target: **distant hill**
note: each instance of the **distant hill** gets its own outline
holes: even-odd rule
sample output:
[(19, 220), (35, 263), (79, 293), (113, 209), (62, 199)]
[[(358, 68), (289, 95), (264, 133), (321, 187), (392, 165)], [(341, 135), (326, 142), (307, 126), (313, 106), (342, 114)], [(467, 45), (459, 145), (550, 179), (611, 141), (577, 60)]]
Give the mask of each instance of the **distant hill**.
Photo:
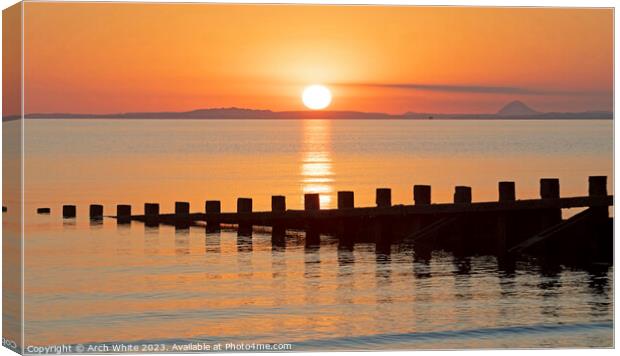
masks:
[(496, 114), (500, 116), (529, 116), (541, 114), (541, 113), (532, 109), (524, 103), (518, 100), (516, 100), (507, 104), (499, 110)]
[(440, 119), (613, 119), (613, 113), (596, 111), (564, 113), (543, 113), (535, 111), (520, 101), (513, 101), (494, 114), (451, 114), (407, 112), (403, 114), (392, 114), (372, 112), (344, 111), (282, 111), (260, 110), (234, 107), (226, 108), (211, 108), (180, 112), (140, 112), (101, 114), (49, 113), (32, 113), (25, 116), (29, 119), (57, 119), (61, 118), (68, 119), (344, 119), (402, 119), (417, 120)]

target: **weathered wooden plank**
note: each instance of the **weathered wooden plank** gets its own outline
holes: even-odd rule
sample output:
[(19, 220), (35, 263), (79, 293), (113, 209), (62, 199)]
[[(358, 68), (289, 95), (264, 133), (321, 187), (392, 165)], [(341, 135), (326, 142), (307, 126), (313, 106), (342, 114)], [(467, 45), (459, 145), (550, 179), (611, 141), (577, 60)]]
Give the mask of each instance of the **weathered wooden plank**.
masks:
[(510, 253), (519, 253), (561, 233), (577, 224), (584, 223), (592, 216), (592, 210), (587, 209), (566, 220), (558, 223), (544, 230), (519, 244), (507, 250)]

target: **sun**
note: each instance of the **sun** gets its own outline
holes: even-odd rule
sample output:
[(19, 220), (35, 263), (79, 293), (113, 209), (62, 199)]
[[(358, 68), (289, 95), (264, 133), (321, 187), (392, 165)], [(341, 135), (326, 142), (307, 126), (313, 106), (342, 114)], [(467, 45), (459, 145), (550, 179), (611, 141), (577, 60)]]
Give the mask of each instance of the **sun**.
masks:
[(303, 90), (302, 96), (302, 100), (305, 106), (310, 109), (315, 110), (320, 110), (325, 108), (329, 106), (332, 100), (332, 95), (330, 90), (326, 87), (322, 85), (310, 85)]

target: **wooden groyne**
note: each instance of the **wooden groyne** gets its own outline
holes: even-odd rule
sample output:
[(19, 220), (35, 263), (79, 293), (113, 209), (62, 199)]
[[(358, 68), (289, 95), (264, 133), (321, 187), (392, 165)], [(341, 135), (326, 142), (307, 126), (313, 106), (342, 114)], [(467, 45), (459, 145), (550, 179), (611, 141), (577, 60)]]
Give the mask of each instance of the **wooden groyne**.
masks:
[[(376, 207), (355, 207), (353, 191), (342, 191), (337, 193), (337, 209), (320, 209), (320, 194), (305, 194), (303, 210), (286, 209), (286, 197), (279, 195), (272, 196), (271, 211), (253, 211), (252, 198), (237, 198), (237, 212), (222, 212), (220, 200), (207, 200), (200, 212), (190, 212), (189, 202), (175, 202), (175, 213), (161, 213), (157, 203), (144, 203), (144, 214), (132, 215), (130, 205), (118, 205), (115, 217), (119, 223), (138, 221), (150, 226), (168, 224), (187, 229), (190, 225), (204, 225), (208, 233), (218, 231), (223, 224), (237, 226), (239, 235), (251, 236), (253, 226), (271, 227), (274, 244), (282, 244), (287, 230), (305, 230), (306, 245), (319, 245), (321, 233), (337, 236), (342, 246), (349, 247), (358, 242), (375, 242), (379, 251), (388, 251), (393, 244), (411, 245), (421, 248), (441, 248), (476, 253), (512, 254), (531, 253), (556, 253), (586, 255), (598, 259), (611, 259), (613, 239), (612, 221), (608, 213), (608, 207), (613, 205), (613, 196), (607, 194), (607, 176), (591, 176), (588, 181), (588, 196), (560, 197), (560, 181), (555, 178), (540, 179), (540, 198), (517, 200), (515, 182), (498, 182), (498, 201), (472, 202), (472, 188), (465, 186), (455, 186), (453, 203), (431, 203), (431, 185), (413, 185), (413, 205), (393, 205), (389, 188), (376, 188)], [(586, 208), (583, 212), (563, 221), (561, 210), (570, 208)], [(90, 218), (99, 218), (104, 215), (102, 205), (91, 205)], [(75, 206), (67, 205), (63, 207), (63, 216), (70, 218), (75, 217)]]

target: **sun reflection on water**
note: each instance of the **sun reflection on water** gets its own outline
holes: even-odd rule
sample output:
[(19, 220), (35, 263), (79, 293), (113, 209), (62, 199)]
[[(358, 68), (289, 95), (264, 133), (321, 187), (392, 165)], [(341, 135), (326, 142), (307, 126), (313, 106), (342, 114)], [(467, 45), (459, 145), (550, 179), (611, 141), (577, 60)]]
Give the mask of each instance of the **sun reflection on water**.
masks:
[[(331, 208), (333, 199), (333, 177), (332, 162), (330, 150), (331, 136), (331, 124), (329, 120), (305, 120), (303, 123), (303, 141), (301, 167), (301, 182), (303, 194), (310, 193), (320, 193), (321, 208)], [(300, 202), (303, 206), (303, 195)]]

